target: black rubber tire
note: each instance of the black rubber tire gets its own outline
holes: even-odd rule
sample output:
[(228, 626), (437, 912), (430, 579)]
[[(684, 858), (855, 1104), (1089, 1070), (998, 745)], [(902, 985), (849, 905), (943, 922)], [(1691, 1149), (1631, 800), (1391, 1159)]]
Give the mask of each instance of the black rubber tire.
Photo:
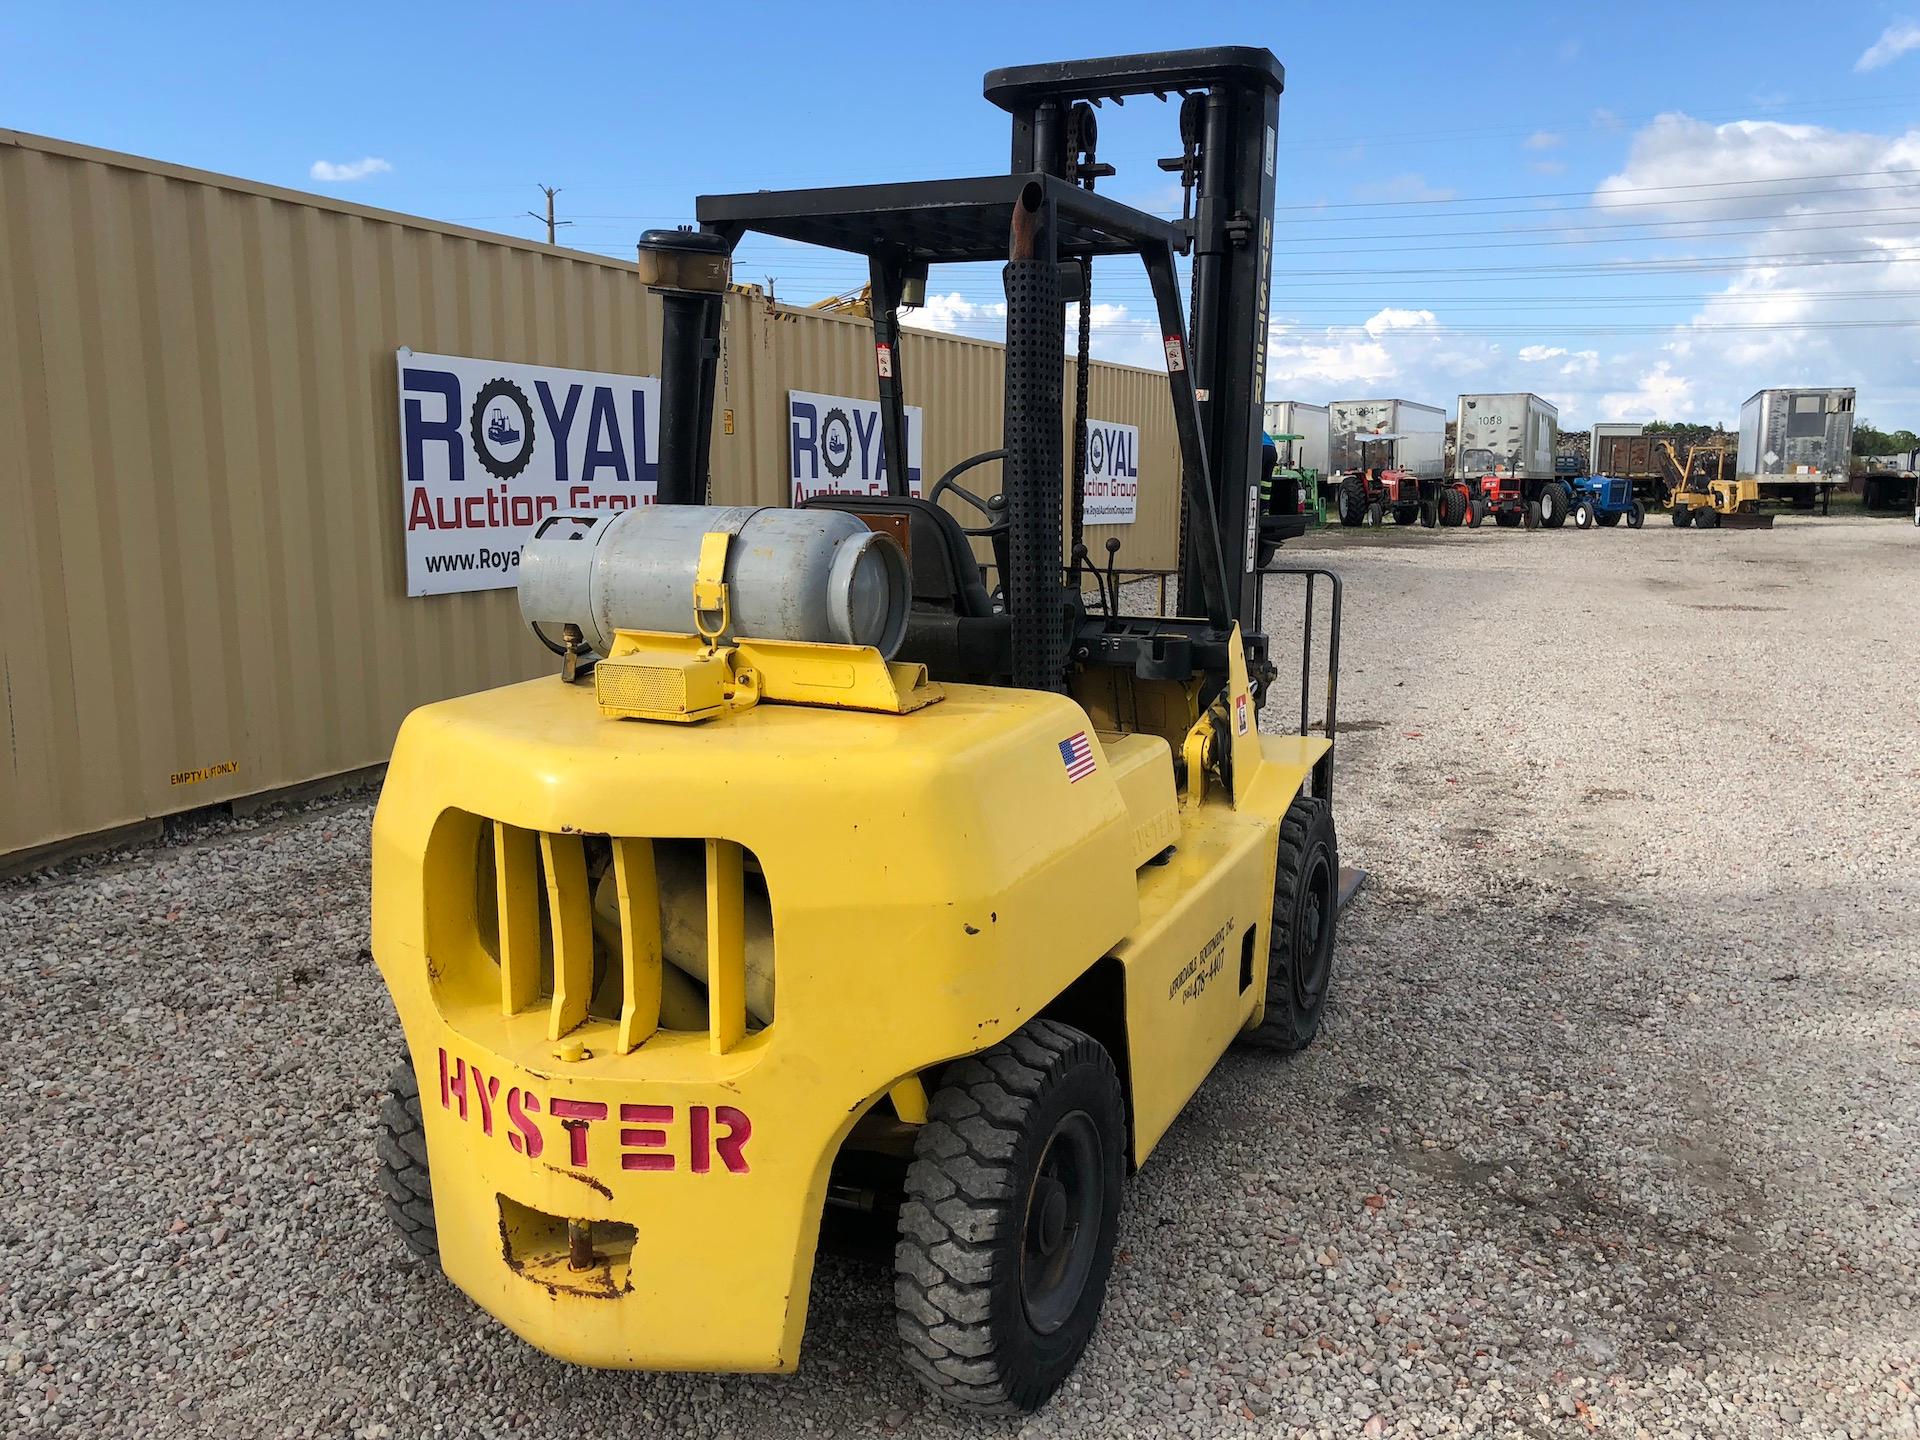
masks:
[[(1042, 1405), (1073, 1369), (1096, 1326), (1112, 1264), (1125, 1174), (1126, 1127), (1123, 1095), (1112, 1058), (1086, 1033), (1053, 1021), (1034, 1019), (1001, 1044), (947, 1067), (916, 1140), (895, 1256), (896, 1319), (906, 1363), (923, 1383), (955, 1407), (987, 1414), (1027, 1414)], [(1048, 1223), (1030, 1209), (1042, 1197), (1043, 1162), (1052, 1160), (1056, 1139), (1084, 1145), (1092, 1134), (1098, 1154), (1074, 1172), (1090, 1187), (1062, 1205), (1081, 1212), (1062, 1262), (1069, 1272), (1087, 1266), (1072, 1285), (1072, 1306), (1053, 1324), (1036, 1323), (1025, 1271), (1032, 1225)]]
[(1411, 526), (1418, 522), (1419, 508), (1418, 504), (1394, 506), (1392, 510), (1393, 519), (1398, 526)]
[(1720, 513), (1710, 505), (1698, 507), (1697, 511), (1693, 518), (1693, 522), (1696, 528), (1703, 529), (1715, 529), (1719, 528), (1721, 521)]
[(1462, 525), (1466, 518), (1468, 509), (1466, 494), (1456, 486), (1448, 486), (1441, 491), (1439, 499), (1439, 518), (1441, 526), (1450, 528)]
[(1571, 515), (1573, 526), (1578, 530), (1587, 530), (1594, 527), (1597, 516), (1591, 503), (1584, 499), (1575, 503)]
[(1594, 518), (1600, 526), (1607, 528), (1614, 528), (1618, 526), (1625, 512), (1617, 511), (1598, 512)]
[(1634, 529), (1642, 528), (1646, 517), (1645, 509), (1637, 499), (1630, 502), (1630, 506), (1626, 514), (1626, 522), (1629, 528)]
[(389, 1079), (389, 1095), (381, 1106), (376, 1146), (379, 1165), (378, 1180), (388, 1215), (410, 1250), (422, 1258), (438, 1260), (438, 1249), (425, 1135), (418, 1087), (411, 1061), (403, 1057)]
[(1512, 510), (1501, 510), (1494, 513), (1495, 522), (1501, 528), (1514, 528), (1520, 525), (1523, 517), (1520, 512)]
[(1691, 522), (1691, 508), (1683, 504), (1675, 504), (1671, 512), (1672, 522), (1676, 528), (1687, 528)]
[(1541, 510), (1541, 524), (1546, 528), (1560, 528), (1566, 523), (1571, 506), (1571, 488), (1561, 482), (1555, 481), (1542, 487), (1540, 502)]
[(1480, 528), (1489, 513), (1489, 507), (1484, 498), (1476, 497), (1469, 500), (1467, 524), (1469, 528)]
[(1358, 476), (1349, 476), (1341, 482), (1338, 494), (1337, 507), (1338, 517), (1343, 525), (1357, 526), (1365, 522), (1367, 507), (1367, 494), (1365, 482)]
[(1318, 1034), (1331, 979), (1339, 906), (1339, 867), (1337, 842), (1330, 806), (1323, 800), (1300, 796), (1289, 807), (1281, 824), (1270, 937), (1265, 1009), (1260, 1023), (1242, 1037), (1247, 1044), (1289, 1054), (1305, 1049)]

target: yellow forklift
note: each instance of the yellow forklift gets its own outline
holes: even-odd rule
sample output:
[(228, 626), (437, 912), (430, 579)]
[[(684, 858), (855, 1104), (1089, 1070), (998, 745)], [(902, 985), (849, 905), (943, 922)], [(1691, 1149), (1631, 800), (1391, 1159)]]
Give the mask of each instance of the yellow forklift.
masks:
[[(1107, 1288), (1124, 1188), (1229, 1045), (1300, 1051), (1321, 1029), (1343, 884), (1331, 812), (1340, 590), (1329, 571), (1255, 566), (1280, 64), (1265, 49), (1217, 48), (995, 70), (985, 94), (1013, 117), (1011, 173), (953, 180), (701, 197), (698, 230), (648, 232), (641, 268), (664, 302), (658, 505), (547, 517), (525, 545), (521, 612), (555, 654), (557, 675), (420, 708), (402, 726), (373, 828), (373, 946), (409, 1047), (382, 1112), (380, 1182), (407, 1241), (500, 1322), (545, 1352), (585, 1366), (775, 1372), (796, 1367), (825, 1211), (895, 1216), (897, 1325), (906, 1365), (951, 1403), (992, 1413), (1031, 1411), (1065, 1379), (1090, 1338)], [(865, 255), (890, 492), (778, 510), (705, 505), (721, 307), (733, 247), (751, 233)], [(1088, 295), (1093, 261), (1143, 261), (1162, 326), (1185, 509), (1177, 618), (1123, 615), (1112, 563), (1086, 599), (1080, 467), (1064, 464), (1064, 303)], [(1007, 299), (1003, 433), (919, 500), (906, 493), (900, 307), (923, 295), (931, 264), (1001, 262)], [(1170, 222), (1097, 194), (1096, 105), (1179, 96), (1184, 219)], [(1304, 602), (1296, 733), (1262, 734), (1258, 719), (1279, 678), (1261, 621), (1262, 588), (1277, 573)], [(1003, 492), (979, 500), (954, 477), (991, 460)], [(1323, 687), (1314, 674), (1315, 582), (1328, 600)], [(1174, 258), (1191, 256), (1195, 314), (1183, 316)], [(969, 535), (991, 548), (1001, 599), (987, 589)], [(936, 501), (950, 494), (981, 512), (971, 532)]]

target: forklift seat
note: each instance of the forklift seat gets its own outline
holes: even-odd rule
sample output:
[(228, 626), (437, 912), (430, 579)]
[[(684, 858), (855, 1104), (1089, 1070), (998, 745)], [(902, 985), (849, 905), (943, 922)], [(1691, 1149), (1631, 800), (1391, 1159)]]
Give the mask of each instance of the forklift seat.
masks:
[(802, 508), (830, 509), (862, 515), (904, 515), (908, 521), (909, 553), (914, 609), (934, 609), (971, 618), (989, 618), (995, 611), (982, 577), (980, 565), (958, 520), (944, 508), (918, 497), (882, 495), (820, 495), (804, 501)]

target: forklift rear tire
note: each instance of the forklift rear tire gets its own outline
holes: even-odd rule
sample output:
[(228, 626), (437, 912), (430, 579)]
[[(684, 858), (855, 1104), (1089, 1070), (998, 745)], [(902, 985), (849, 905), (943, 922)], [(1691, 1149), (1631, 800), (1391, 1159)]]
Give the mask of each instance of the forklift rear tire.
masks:
[(1124, 1100), (1114, 1064), (1106, 1049), (1084, 1032), (1053, 1021), (1034, 1019), (1002, 1043), (947, 1068), (916, 1140), (895, 1256), (896, 1317), (906, 1362), (920, 1380), (953, 1406), (986, 1414), (1027, 1414), (1045, 1402), (1077, 1363), (1097, 1323), (1113, 1259), (1125, 1170)]
[(1317, 1037), (1330, 981), (1339, 905), (1339, 866), (1336, 837), (1330, 806), (1323, 800), (1303, 796), (1295, 799), (1282, 820), (1270, 934), (1265, 1010), (1259, 1024), (1243, 1036), (1247, 1044), (1290, 1054), (1304, 1049)]
[(389, 1080), (390, 1093), (381, 1106), (376, 1148), (379, 1164), (379, 1182), (387, 1212), (409, 1249), (422, 1258), (438, 1261), (438, 1249), (426, 1144), (418, 1085), (410, 1059), (402, 1058)]

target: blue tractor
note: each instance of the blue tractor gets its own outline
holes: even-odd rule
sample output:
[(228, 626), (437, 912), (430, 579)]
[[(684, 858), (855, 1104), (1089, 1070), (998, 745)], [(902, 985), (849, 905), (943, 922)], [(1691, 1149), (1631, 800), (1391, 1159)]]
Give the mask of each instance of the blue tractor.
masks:
[(1576, 529), (1589, 530), (1596, 526), (1611, 527), (1618, 525), (1623, 517), (1630, 528), (1640, 528), (1644, 523), (1645, 511), (1634, 495), (1632, 482), (1627, 479), (1604, 476), (1577, 476), (1567, 481), (1573, 491), (1572, 523)]

